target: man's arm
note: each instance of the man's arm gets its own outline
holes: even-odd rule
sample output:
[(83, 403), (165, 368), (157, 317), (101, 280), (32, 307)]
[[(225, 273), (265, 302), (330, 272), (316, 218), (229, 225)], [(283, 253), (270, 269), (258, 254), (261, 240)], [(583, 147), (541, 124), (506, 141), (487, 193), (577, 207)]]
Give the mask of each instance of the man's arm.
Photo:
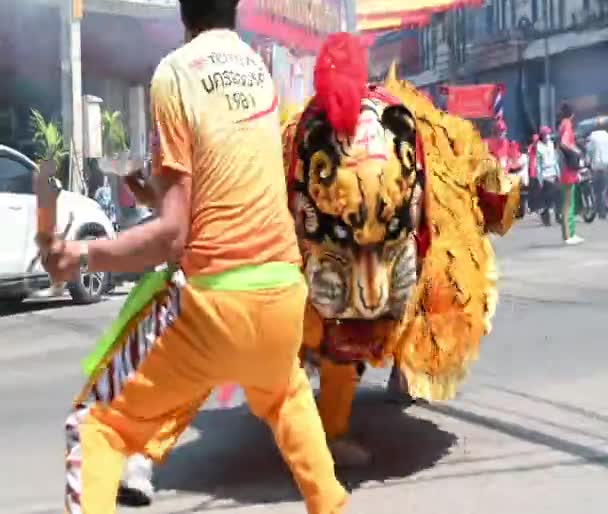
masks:
[(163, 62), (156, 71), (151, 87), (152, 111), (158, 143), (153, 156), (153, 173), (157, 178), (159, 215), (157, 219), (124, 232), (116, 240), (101, 240), (88, 242), (54, 241), (44, 258), (45, 267), (55, 281), (70, 280), (78, 273), (84, 246), (86, 245), (89, 270), (108, 272), (139, 271), (166, 262), (175, 263), (179, 261), (188, 238), (190, 227), (192, 172), (192, 141), (190, 127), (186, 119), (174, 70), (167, 62)]
[(138, 174), (125, 177), (125, 181), (130, 190), (136, 198), (137, 202), (153, 209), (159, 209), (158, 200), (158, 194), (150, 182), (146, 180)]
[(187, 241), (189, 229), (191, 180), (189, 176), (168, 171), (160, 179), (160, 212), (158, 217), (147, 224), (135, 227), (123, 233), (115, 240), (98, 240), (89, 242), (89, 270), (94, 271), (127, 272), (140, 270), (167, 262), (178, 263)]
[(158, 191), (156, 202), (160, 212), (158, 218), (144, 225), (136, 227), (126, 232), (113, 241), (100, 241), (91, 243), (89, 249), (89, 265), (91, 270), (122, 271), (134, 271), (167, 262), (178, 263), (183, 252), (189, 232), (190, 222), (192, 167), (192, 151), (190, 126), (187, 122), (174, 69), (169, 63), (163, 61), (158, 68), (153, 79), (151, 89), (151, 104), (155, 143), (153, 150), (152, 173), (157, 181)]

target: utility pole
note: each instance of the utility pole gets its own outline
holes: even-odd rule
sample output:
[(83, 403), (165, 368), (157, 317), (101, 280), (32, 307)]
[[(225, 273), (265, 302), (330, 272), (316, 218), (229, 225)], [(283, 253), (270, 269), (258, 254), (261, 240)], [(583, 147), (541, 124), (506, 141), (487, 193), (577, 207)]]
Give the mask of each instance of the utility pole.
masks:
[(355, 33), (357, 30), (357, 19), (356, 4), (356, 0), (342, 0), (342, 5), (345, 16), (345, 30), (348, 32)]
[(445, 13), (446, 33), (447, 35), (446, 40), (448, 51), (448, 73), (450, 84), (456, 84), (458, 80), (458, 62), (459, 62), (457, 54), (458, 50), (457, 43), (457, 33), (456, 10), (451, 10)]
[(550, 49), (549, 42), (549, 31), (550, 27), (549, 18), (549, 0), (543, 0), (543, 11), (545, 35), (544, 40), (544, 66), (545, 84), (544, 88), (545, 110), (545, 117), (547, 124), (551, 127), (555, 127), (555, 118), (553, 102), (551, 74)]
[(61, 60), (62, 122), (64, 139), (69, 151), (69, 169), (68, 190), (85, 193), (83, 147), (83, 122), (82, 89), (81, 34), (82, 0), (62, 0), (60, 5), (61, 15), (61, 46), (60, 50)]

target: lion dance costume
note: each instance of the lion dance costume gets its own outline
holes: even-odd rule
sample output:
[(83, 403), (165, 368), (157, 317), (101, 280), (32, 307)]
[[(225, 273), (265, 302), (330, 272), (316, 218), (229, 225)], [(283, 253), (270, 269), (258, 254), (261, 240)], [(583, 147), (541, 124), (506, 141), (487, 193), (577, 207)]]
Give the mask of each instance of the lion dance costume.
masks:
[(330, 443), (346, 437), (361, 364), (381, 366), (393, 360), (407, 378), (410, 395), (430, 401), (450, 400), (478, 354), (481, 337), (489, 333), (497, 301), (495, 260), (487, 232), (505, 234), (512, 225), (519, 198), (518, 181), (506, 176), (471, 123), (440, 111), (409, 83), (397, 81), (393, 69), (383, 86), (367, 85), (367, 57), (356, 38), (347, 34), (331, 35), (320, 53), (315, 70), (315, 95), (300, 113), (290, 113), (283, 123), (283, 139), (290, 207), (295, 219), (310, 294), (304, 330), (304, 348), (315, 355), (320, 368), (320, 413)]

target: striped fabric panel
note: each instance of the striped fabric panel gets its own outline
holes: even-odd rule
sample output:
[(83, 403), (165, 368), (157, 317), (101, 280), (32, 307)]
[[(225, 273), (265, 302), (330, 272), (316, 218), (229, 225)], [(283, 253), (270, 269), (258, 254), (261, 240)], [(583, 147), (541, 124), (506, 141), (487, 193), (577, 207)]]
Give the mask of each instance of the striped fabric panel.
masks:
[(82, 514), (81, 500), (82, 488), (81, 472), (82, 462), (82, 452), (80, 442), (79, 426), (83, 423), (88, 413), (89, 409), (86, 405), (80, 405), (71, 413), (66, 422), (65, 428), (66, 432), (66, 474), (65, 497), (65, 511), (69, 514)]
[(180, 287), (172, 284), (169, 289), (168, 294), (153, 303), (147, 316), (138, 323), (127, 337), (121, 348), (117, 351), (105, 370), (98, 378), (92, 389), (89, 400), (93, 402), (111, 403), (121, 393), (124, 386), (150, 352), (156, 339), (179, 317), (181, 297)]
[(82, 514), (81, 498), (82, 490), (82, 453), (79, 427), (84, 421), (92, 404), (96, 402), (111, 403), (121, 392), (124, 386), (150, 352), (156, 340), (179, 317), (181, 302), (181, 289), (185, 283), (185, 277), (179, 271), (174, 277), (167, 294), (153, 303), (147, 316), (126, 336), (125, 341), (117, 351), (105, 370), (98, 378), (93, 386), (86, 405), (79, 405), (74, 408), (65, 424), (66, 436), (66, 473), (65, 510), (66, 514)]

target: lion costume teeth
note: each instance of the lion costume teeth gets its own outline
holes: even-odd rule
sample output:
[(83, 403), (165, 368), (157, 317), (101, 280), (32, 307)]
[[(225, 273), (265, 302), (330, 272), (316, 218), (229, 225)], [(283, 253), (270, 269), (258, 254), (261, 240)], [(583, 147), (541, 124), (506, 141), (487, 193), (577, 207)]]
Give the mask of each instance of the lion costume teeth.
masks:
[[(411, 395), (431, 402), (453, 399), (472, 362), (478, 358), (480, 339), (489, 333), (497, 302), (497, 274), (494, 254), (487, 233), (505, 234), (512, 225), (519, 198), (519, 182), (504, 174), (471, 123), (440, 111), (408, 82), (397, 80), (394, 66), (382, 87), (368, 86), (361, 104), (359, 121), (353, 136), (338, 137), (314, 97), (302, 111), (284, 118), (283, 132), (288, 188), (305, 263), (305, 272), (311, 292), (305, 323), (304, 346), (337, 364), (352, 364), (362, 361), (379, 366), (394, 358), (407, 377)], [(408, 245), (418, 258), (397, 265)], [(323, 287), (327, 298), (315, 296)]]

